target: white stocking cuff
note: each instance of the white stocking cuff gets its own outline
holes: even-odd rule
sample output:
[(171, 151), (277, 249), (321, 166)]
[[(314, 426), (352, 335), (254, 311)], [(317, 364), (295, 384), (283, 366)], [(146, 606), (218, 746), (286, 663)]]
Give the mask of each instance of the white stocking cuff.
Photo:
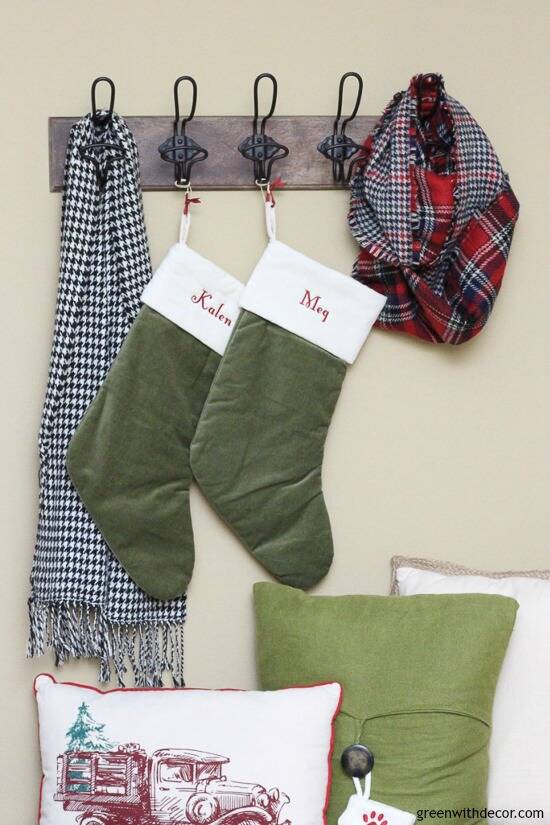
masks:
[(385, 297), (348, 276), (327, 267), (276, 240), (271, 240), (261, 258), (240, 297), (240, 307), (254, 313), (326, 350), (349, 364), (353, 363), (386, 301)]
[(178, 243), (171, 248), (141, 296), (144, 303), (189, 333), (222, 356), (240, 312), (239, 298), (243, 288), (242, 283), (183, 243)]

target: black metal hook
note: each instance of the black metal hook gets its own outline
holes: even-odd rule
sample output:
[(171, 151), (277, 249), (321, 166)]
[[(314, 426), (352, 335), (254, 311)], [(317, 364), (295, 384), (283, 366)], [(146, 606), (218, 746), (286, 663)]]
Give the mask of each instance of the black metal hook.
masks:
[[(194, 118), (197, 100), (197, 83), (193, 77), (185, 75), (177, 78), (174, 84), (174, 104), (175, 116), (173, 124), (173, 135), (162, 143), (158, 148), (160, 155), (163, 160), (174, 164), (175, 170), (175, 187), (186, 187), (190, 185), (191, 171), (194, 164), (208, 158), (208, 151), (191, 138), (186, 135), (186, 125)], [(179, 85), (185, 81), (189, 82), (192, 88), (192, 98), (191, 107), (188, 115), (180, 120)]]
[(194, 78), (190, 76), (185, 75), (177, 78), (174, 84), (174, 108), (175, 112), (174, 127), (174, 134), (177, 134), (180, 117), (179, 96), (179, 85), (185, 81), (190, 82), (192, 89), (192, 97), (191, 108), (187, 117), (183, 118), (181, 122), (181, 133), (185, 134), (185, 127), (187, 123), (191, 121), (194, 117), (196, 109), (198, 87)]
[(126, 155), (123, 147), (119, 144), (108, 142), (97, 142), (88, 144), (79, 148), (79, 153), (82, 159), (89, 161), (94, 165), (100, 188), (102, 190), (106, 182), (108, 172), (112, 165), (115, 161), (124, 159)]
[[(111, 119), (114, 110), (115, 92), (115, 85), (111, 78), (104, 76), (94, 78), (91, 88), (91, 112), (94, 125), (98, 126), (103, 125)], [(97, 85), (102, 82), (104, 82), (108, 84), (110, 88), (110, 98), (109, 109), (104, 113), (97, 109), (96, 102), (96, 91)]]
[[(81, 158), (92, 163), (95, 169), (100, 190), (104, 188), (109, 171), (114, 162), (124, 159), (126, 155), (124, 147), (120, 143), (104, 140), (98, 140), (79, 147), (79, 153)], [(92, 123), (97, 127), (106, 126), (112, 118), (115, 98), (115, 85), (111, 78), (104, 76), (94, 78), (91, 88), (91, 115)], [(110, 101), (108, 111), (103, 111), (96, 107), (96, 88), (100, 82), (106, 82), (110, 88)]]
[[(349, 160), (363, 148), (346, 134), (346, 127), (355, 118), (360, 105), (363, 91), (363, 78), (356, 72), (347, 72), (342, 77), (339, 84), (338, 103), (337, 111), (333, 126), (333, 132), (318, 144), (317, 150), (332, 163), (333, 178), (335, 182), (345, 184), (349, 183), (354, 166), (360, 158), (357, 158), (349, 164), (346, 172), (345, 162)], [(340, 125), (342, 112), (344, 89), (346, 80), (351, 77), (357, 79), (357, 94), (355, 104), (350, 115), (343, 119)]]
[[(254, 181), (259, 184), (267, 184), (270, 180), (273, 163), (289, 155), (289, 149), (285, 146), (266, 134), (266, 124), (274, 113), (277, 100), (278, 86), (276, 78), (270, 73), (262, 73), (256, 77), (253, 88), (254, 104), (253, 133), (239, 144), (238, 151), (248, 160), (254, 161)], [(271, 106), (266, 114), (262, 117), (259, 130), (258, 131), (259, 109), (259, 87), (260, 81), (265, 78), (269, 79), (273, 87)]]
[[(426, 120), (430, 119), (437, 110), (441, 100), (442, 95), (443, 77), (436, 73), (427, 73), (419, 76), (417, 87), (417, 95), (419, 115), (422, 119)], [(423, 107), (424, 97), (429, 101), (432, 95), (433, 99), (429, 108), (425, 111)], [(425, 90), (427, 84), (431, 89)]]

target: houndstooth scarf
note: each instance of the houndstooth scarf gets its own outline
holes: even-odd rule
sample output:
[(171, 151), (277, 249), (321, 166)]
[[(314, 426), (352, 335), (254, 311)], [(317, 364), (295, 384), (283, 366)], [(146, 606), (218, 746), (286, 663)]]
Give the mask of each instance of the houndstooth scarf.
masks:
[(376, 323), (379, 327), (398, 330), (432, 342), (459, 344), (475, 336), (485, 325), (500, 289), (519, 205), (486, 134), (466, 109), (446, 93), (440, 76), (420, 75), (412, 79), (408, 90), (395, 95), (364, 147), (364, 157), (351, 185), (350, 229), (362, 247), (352, 275), (388, 298)]
[[(102, 382), (140, 308), (140, 296), (152, 273), (144, 222), (136, 144), (123, 119), (115, 114), (105, 126), (95, 126), (90, 114), (73, 126), (68, 143), (62, 213), (60, 274), (54, 334), (47, 389), (39, 438), (40, 470), (39, 526), (31, 578), (29, 656), (39, 655), (51, 646), (60, 665), (69, 657), (100, 659), (100, 681), (108, 681), (113, 667), (121, 685), (129, 662), (137, 686), (161, 685), (163, 672), (169, 669), (176, 684), (182, 684), (182, 629), (186, 608), (185, 596), (170, 602), (156, 602), (133, 583), (108, 548), (77, 495), (65, 468), (66, 450), (71, 437)], [(99, 141), (120, 145), (124, 154), (104, 149), (99, 157), (99, 176), (91, 160), (81, 157), (80, 148)]]

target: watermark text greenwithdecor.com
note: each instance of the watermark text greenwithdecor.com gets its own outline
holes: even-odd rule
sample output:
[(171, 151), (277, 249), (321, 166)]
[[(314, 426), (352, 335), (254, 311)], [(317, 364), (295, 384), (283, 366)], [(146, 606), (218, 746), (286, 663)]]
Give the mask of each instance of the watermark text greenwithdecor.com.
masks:
[(517, 819), (544, 819), (544, 811), (540, 809), (519, 809), (463, 808), (461, 809), (421, 809), (417, 811), (417, 821), (421, 822), (427, 819), (462, 819), (466, 820)]

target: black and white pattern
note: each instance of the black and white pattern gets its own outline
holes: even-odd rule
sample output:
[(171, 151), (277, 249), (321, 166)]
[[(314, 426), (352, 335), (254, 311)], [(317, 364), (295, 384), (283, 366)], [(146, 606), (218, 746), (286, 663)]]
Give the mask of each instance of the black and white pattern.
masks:
[[(176, 684), (182, 684), (182, 629), (186, 608), (185, 596), (169, 602), (156, 602), (136, 586), (111, 553), (80, 500), (64, 466), (68, 444), (86, 410), (96, 394), (140, 308), (140, 296), (152, 273), (143, 215), (137, 147), (123, 119), (115, 114), (105, 126), (95, 126), (89, 114), (73, 126), (68, 143), (62, 215), (60, 277), (49, 377), (39, 439), (40, 467), (40, 505), (36, 547), (31, 579), (29, 656), (39, 655), (51, 646), (60, 665), (69, 657), (100, 659), (100, 681), (108, 681), (113, 667), (121, 684), (129, 662), (138, 686), (160, 685), (163, 671), (169, 670)], [(93, 162), (81, 157), (79, 148), (98, 141), (121, 145), (125, 156), (109, 160), (109, 150), (103, 150), (100, 161), (105, 168), (105, 184), (101, 188)]]

